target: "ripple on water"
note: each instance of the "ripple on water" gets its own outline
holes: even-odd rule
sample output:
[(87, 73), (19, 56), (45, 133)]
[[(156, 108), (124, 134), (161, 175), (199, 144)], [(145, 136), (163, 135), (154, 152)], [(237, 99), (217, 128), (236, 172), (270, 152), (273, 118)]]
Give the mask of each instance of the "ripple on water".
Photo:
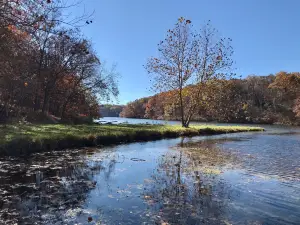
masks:
[(218, 136), (174, 139), (124, 145), (109, 148), (35, 154), (28, 158), (10, 158), (0, 159), (0, 224), (13, 224), (18, 222), (22, 224), (119, 224), (226, 224), (300, 224), (300, 186), (299, 177), (300, 139), (298, 133), (278, 134), (272, 132), (222, 135)]

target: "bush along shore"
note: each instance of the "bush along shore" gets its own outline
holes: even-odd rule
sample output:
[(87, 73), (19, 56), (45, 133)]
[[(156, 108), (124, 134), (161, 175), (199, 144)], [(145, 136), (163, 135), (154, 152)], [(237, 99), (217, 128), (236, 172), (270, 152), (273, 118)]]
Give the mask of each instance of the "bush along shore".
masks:
[(184, 128), (178, 125), (132, 125), (128, 124), (110, 125), (58, 125), (12, 125), (0, 126), (0, 155), (12, 156), (25, 155), (32, 153), (56, 150), (62, 150), (68, 148), (90, 147), (95, 146), (102, 146), (123, 143), (127, 143), (141, 141), (159, 140), (165, 138), (173, 138), (183, 136), (209, 135), (229, 133), (258, 131), (262, 131), (265, 129), (258, 127), (232, 126), (213, 126), (209, 125), (193, 126), (189, 128)]

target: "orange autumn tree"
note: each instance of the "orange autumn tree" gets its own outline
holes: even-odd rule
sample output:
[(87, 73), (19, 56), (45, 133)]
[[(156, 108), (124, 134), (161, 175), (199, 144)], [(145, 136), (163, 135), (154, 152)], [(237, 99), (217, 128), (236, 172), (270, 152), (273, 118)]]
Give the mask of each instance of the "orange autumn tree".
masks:
[(293, 112), (297, 115), (296, 116), (300, 118), (300, 97), (299, 97), (295, 100), (295, 104), (293, 108)]
[[(219, 78), (225, 78), (233, 63), (231, 57), (233, 53), (231, 45), (231, 39), (219, 38), (215, 29), (211, 27), (210, 23), (206, 24), (200, 31), (194, 31), (191, 20), (180, 17), (175, 25), (173, 29), (168, 30), (166, 38), (158, 44), (158, 49), (159, 53), (158, 57), (149, 58), (145, 67), (149, 74), (153, 74), (153, 86), (155, 90), (164, 91), (170, 91), (172, 90), (176, 92), (176, 97), (175, 102), (179, 102), (182, 127), (188, 127), (190, 122), (196, 111), (197, 105), (201, 99), (201, 84), (205, 83), (211, 80)], [(197, 86), (194, 91), (185, 96), (184, 88), (192, 84)]]
[(90, 117), (99, 117), (99, 100), (107, 99), (118, 96), (117, 77), (114, 66), (110, 71), (101, 63), (93, 49), (91, 42), (84, 38), (80, 29), (81, 23), (90, 24), (92, 20), (84, 21), (84, 15), (74, 18), (66, 17), (64, 11), (68, 6), (66, 1), (32, 0), (9, 0), (0, 2), (0, 122), (8, 122), (30, 117), (30, 115), (44, 114), (44, 118), (50, 114), (63, 119), (83, 115)]
[(282, 98), (284, 99), (286, 103), (292, 107), (293, 111), (297, 117), (300, 117), (300, 73), (296, 72), (292, 73), (282, 72), (284, 71), (277, 73), (276, 76), (275, 81), (269, 85), (269, 88), (279, 90), (281, 93)]

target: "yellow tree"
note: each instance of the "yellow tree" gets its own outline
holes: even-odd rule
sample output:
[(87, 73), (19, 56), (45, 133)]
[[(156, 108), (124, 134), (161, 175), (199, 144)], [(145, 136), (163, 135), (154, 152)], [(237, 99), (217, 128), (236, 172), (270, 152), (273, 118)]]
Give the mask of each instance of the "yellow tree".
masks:
[(282, 98), (283, 98), (290, 104), (292, 104), (293, 112), (297, 115), (295, 116), (300, 117), (300, 73), (294, 73), (280, 72), (276, 74), (276, 76), (275, 81), (269, 85), (269, 88), (271, 88), (279, 90), (282, 94)]

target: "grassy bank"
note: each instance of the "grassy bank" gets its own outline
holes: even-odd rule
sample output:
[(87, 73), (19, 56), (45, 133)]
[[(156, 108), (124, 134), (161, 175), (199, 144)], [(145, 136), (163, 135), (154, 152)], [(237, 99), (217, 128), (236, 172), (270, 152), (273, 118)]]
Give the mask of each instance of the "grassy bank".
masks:
[(0, 155), (12, 155), (29, 154), (34, 152), (38, 152), (71, 148), (84, 147), (125, 143), (140, 141), (156, 140), (164, 138), (169, 138), (183, 136), (209, 135), (216, 134), (255, 131), (263, 131), (263, 128), (255, 127), (233, 126), (192, 126), (187, 129), (180, 126), (162, 125), (137, 125), (121, 124), (119, 125), (34, 125), (15, 125), (0, 126)]

